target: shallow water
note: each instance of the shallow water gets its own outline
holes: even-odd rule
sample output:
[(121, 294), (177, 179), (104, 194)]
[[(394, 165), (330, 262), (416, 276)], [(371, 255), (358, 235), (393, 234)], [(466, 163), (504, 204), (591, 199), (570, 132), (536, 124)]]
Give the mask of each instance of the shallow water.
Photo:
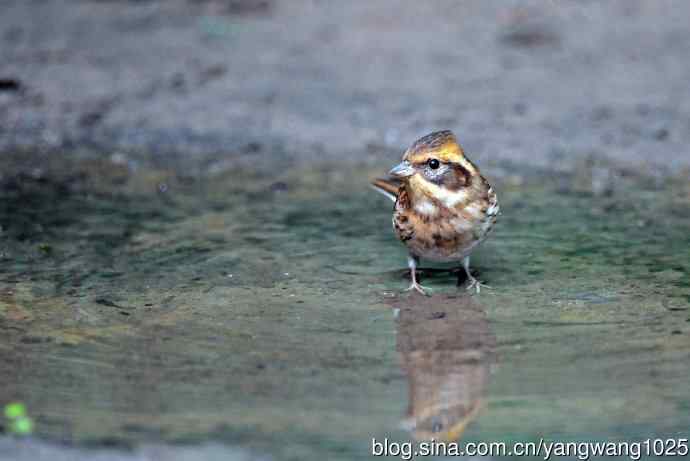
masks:
[(116, 156), (109, 160), (43, 158), (37, 171), (35, 158), (28, 154), (4, 159), (0, 193), (0, 331), (0, 402), (25, 401), (40, 437), (81, 444), (129, 446), (145, 441), (217, 441), (286, 459), (350, 459), (368, 454), (372, 437), (401, 440), (432, 435), (473, 441), (562, 440), (629, 440), (660, 436), (687, 437), (690, 415), (690, 193), (686, 178), (658, 179), (607, 166), (582, 165), (575, 173), (523, 174), (507, 165), (492, 166), (503, 212), (494, 234), (473, 257), (473, 268), (491, 288), (471, 297), (457, 283), (452, 267), (423, 271), (423, 283), (434, 290), (430, 299), (405, 292), (405, 251), (393, 236), (390, 224), (391, 203), (366, 188), (366, 180), (388, 166), (321, 164), (302, 168), (238, 169), (223, 162), (165, 163)]

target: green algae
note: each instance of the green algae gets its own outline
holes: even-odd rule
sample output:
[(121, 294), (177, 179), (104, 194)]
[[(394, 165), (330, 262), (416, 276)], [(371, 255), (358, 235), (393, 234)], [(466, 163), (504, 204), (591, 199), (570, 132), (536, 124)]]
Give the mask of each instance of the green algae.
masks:
[[(25, 160), (6, 159), (0, 186), (0, 331), (0, 402), (23, 401), (33, 410), (37, 435), (73, 442), (133, 444), (153, 439), (191, 443), (208, 439), (236, 443), (288, 459), (350, 459), (367, 454), (372, 437), (407, 438), (403, 430), (411, 373), (397, 344), (422, 342), (427, 330), (408, 321), (415, 308), (449, 313), (431, 320), (450, 325), (453, 304), (462, 312), (454, 267), (422, 265), (422, 282), (433, 290), (438, 310), (405, 293), (405, 252), (390, 230), (391, 203), (366, 189), (366, 180), (387, 166), (326, 164), (291, 168), (207, 168), (140, 162), (137, 169), (107, 160), (69, 159), (47, 161), (43, 172), (26, 173)], [(661, 188), (648, 187), (649, 180), (628, 175), (603, 195), (584, 189), (580, 176), (561, 174), (496, 178), (503, 213), (494, 233), (471, 260), (478, 277), (492, 287), (471, 299), (496, 343), (492, 374), (482, 383), (482, 410), (473, 414), (464, 434), (467, 440), (523, 440), (539, 438), (623, 439), (677, 434), (689, 426), (687, 389), (690, 383), (690, 328), (686, 322), (690, 303), (690, 205), (679, 180)], [(407, 316), (395, 321), (390, 305)], [(452, 325), (463, 339), (463, 321)]]

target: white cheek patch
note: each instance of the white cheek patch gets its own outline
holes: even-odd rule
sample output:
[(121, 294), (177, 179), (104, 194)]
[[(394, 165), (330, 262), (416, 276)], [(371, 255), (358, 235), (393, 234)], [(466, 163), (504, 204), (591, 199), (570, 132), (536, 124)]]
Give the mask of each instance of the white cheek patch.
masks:
[(436, 206), (432, 202), (428, 201), (422, 201), (415, 204), (414, 208), (417, 213), (425, 215), (435, 215), (438, 211)]
[(446, 206), (450, 208), (454, 207), (458, 204), (467, 201), (467, 195), (466, 191), (457, 191), (459, 192), (448, 193), (448, 197), (444, 198), (444, 202)]
[(467, 190), (452, 191), (448, 191), (447, 189), (436, 186), (435, 195), (446, 207), (451, 208), (455, 207), (458, 204), (466, 201), (468, 197)]

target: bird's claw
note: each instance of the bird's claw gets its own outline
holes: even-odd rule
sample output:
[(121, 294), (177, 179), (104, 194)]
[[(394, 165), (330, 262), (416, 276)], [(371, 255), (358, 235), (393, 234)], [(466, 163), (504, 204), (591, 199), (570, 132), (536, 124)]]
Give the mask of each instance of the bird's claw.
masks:
[(410, 291), (414, 290), (425, 296), (430, 296), (430, 293), (424, 290), (431, 290), (428, 288), (424, 287), (421, 285), (415, 282), (414, 282), (410, 284), (410, 286), (404, 291)]
[(487, 285), (482, 283), (475, 278), (474, 277), (470, 277), (469, 279), (469, 283), (466, 289), (470, 291), (474, 289), (478, 295), (480, 292), (482, 287), (486, 289), (491, 289), (491, 287)]

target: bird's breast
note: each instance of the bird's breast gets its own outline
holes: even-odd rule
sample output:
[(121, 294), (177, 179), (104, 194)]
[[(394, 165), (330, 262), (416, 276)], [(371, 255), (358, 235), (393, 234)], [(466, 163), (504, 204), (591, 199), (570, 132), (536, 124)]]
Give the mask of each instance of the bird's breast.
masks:
[(495, 200), (472, 200), (461, 206), (449, 207), (439, 200), (422, 200), (414, 203), (397, 203), (393, 219), (393, 225), (398, 238), (409, 248), (410, 252), (420, 257), (437, 261), (457, 261), (468, 255), (476, 246), (483, 241), (495, 221), (498, 210), (498, 206)]

